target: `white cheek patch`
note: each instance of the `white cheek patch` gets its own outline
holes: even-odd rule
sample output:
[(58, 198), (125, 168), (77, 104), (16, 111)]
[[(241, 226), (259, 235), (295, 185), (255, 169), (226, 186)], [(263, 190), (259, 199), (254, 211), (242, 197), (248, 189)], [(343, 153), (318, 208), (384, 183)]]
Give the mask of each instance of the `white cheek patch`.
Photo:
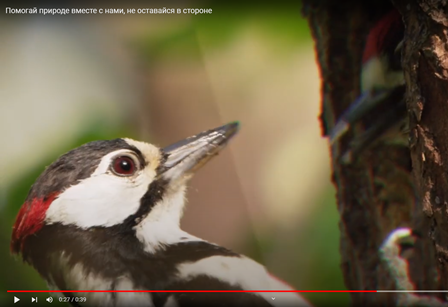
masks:
[(361, 87), (363, 91), (368, 90), (379, 87), (385, 87), (385, 73), (380, 59), (376, 57), (366, 62), (363, 69), (361, 77)]
[(375, 88), (389, 88), (393, 85), (397, 85), (396, 86), (404, 84), (404, 77), (402, 71), (393, 72), (384, 70), (383, 59), (376, 57), (366, 62), (363, 69), (361, 77), (361, 89), (364, 91), (369, 90)]
[(62, 192), (53, 202), (47, 211), (45, 220), (47, 224), (57, 223), (58, 222), (67, 225), (75, 225), (82, 228), (87, 228), (95, 226), (103, 226), (107, 227), (121, 223), (129, 216), (135, 213), (138, 209), (140, 205), (140, 200), (147, 191), (150, 184), (156, 176), (155, 169), (157, 165), (148, 165), (134, 176), (130, 177), (121, 177), (113, 174), (109, 169), (112, 159), (118, 155), (129, 153), (129, 150), (119, 150), (109, 154), (104, 157), (97, 168), (90, 177), (82, 180)]

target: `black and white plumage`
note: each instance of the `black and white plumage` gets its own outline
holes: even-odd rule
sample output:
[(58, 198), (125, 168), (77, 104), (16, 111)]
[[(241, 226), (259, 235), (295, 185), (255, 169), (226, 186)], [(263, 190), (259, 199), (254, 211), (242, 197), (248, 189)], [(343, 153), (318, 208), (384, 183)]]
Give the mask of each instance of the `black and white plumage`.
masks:
[(196, 170), (221, 150), (238, 129), (238, 123), (231, 123), (183, 140), (163, 149), (159, 149), (153, 145), (128, 139), (119, 139), (87, 143), (63, 155), (46, 169), (36, 181), (18, 215), (13, 231), (11, 245), (11, 252), (21, 254), (24, 260), (35, 268), (48, 283), (51, 288), (66, 290), (64, 296), (86, 296), (88, 301), (83, 306), (311, 306), (296, 293), (166, 293), (156, 292), (110, 293), (73, 293), (69, 290), (292, 290), (289, 286), (270, 275), (263, 266), (248, 258), (189, 234), (180, 229), (180, 221), (185, 203), (184, 196), (187, 182)]

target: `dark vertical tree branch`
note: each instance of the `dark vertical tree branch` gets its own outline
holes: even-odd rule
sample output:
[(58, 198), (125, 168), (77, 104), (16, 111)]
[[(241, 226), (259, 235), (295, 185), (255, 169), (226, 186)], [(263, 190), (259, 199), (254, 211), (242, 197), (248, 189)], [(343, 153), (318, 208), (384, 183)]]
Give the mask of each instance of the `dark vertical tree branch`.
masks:
[[(438, 286), (433, 244), (428, 240), (427, 231), (428, 221), (423, 213), (422, 203), (415, 200), (418, 195), (427, 195), (428, 182), (448, 185), (448, 180), (436, 178), (431, 174), (425, 182), (418, 182), (419, 186), (416, 193), (412, 174), (410, 152), (407, 146), (387, 144), (377, 144), (361, 155), (354, 163), (347, 165), (340, 163), (342, 153), (347, 149), (349, 140), (363, 131), (363, 127), (358, 126), (331, 149), (333, 173), (333, 181), (337, 189), (337, 200), (340, 218), (342, 270), (347, 288), (355, 290), (395, 289), (395, 284), (387, 269), (382, 263), (378, 252), (383, 241), (391, 231), (399, 227), (411, 227), (422, 231), (422, 238), (418, 240), (416, 252), (410, 261), (409, 269), (415, 289), (436, 290)], [(385, 1), (357, 1), (305, 0), (303, 11), (308, 20), (315, 42), (316, 53), (322, 79), (322, 108), (321, 121), (325, 135), (343, 111), (359, 94), (359, 82), (361, 63), (361, 57), (367, 33), (376, 14), (384, 12), (382, 5), (392, 5)], [(361, 293), (352, 295), (353, 304), (366, 306), (382, 304), (393, 306), (397, 302), (394, 294), (374, 294)], [(439, 207), (444, 207), (443, 214), (437, 219), (437, 223), (444, 223), (446, 232), (436, 234), (448, 238), (448, 220), (447, 216), (448, 188), (439, 195)], [(418, 166), (416, 148), (412, 152), (415, 176), (427, 170), (428, 166)], [(421, 102), (419, 91), (408, 86), (407, 97), (411, 96)], [(417, 72), (411, 73), (408, 68), (406, 78), (407, 83), (417, 82)], [(417, 63), (410, 50), (405, 52), (411, 59), (406, 63)], [(429, 151), (427, 155), (432, 154), (430, 162), (437, 165), (434, 151)], [(437, 112), (448, 115), (448, 109), (440, 108)], [(434, 72), (431, 80), (433, 88), (436, 84)], [(415, 132), (420, 143), (424, 140), (420, 137), (421, 132)], [(446, 137), (439, 139), (448, 141), (448, 129), (445, 129)], [(408, 104), (415, 109), (417, 102)], [(430, 194), (433, 200), (436, 195)], [(448, 91), (448, 86), (443, 91)]]

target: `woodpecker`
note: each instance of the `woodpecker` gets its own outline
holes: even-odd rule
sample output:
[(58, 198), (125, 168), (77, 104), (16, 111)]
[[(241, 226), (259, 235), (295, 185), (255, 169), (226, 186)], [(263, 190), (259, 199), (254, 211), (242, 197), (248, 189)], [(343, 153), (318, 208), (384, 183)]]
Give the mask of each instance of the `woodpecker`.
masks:
[(366, 41), (362, 58), (361, 80), (361, 94), (340, 117), (329, 134), (330, 144), (334, 144), (339, 139), (356, 123), (362, 122), (366, 130), (350, 142), (349, 150), (343, 156), (343, 161), (350, 162), (356, 156), (375, 141), (380, 140), (390, 143), (395, 143), (408, 145), (408, 139), (405, 134), (408, 129), (406, 106), (404, 99), (404, 79), (401, 61), (401, 52), (404, 35), (404, 26), (401, 15), (396, 9), (392, 9), (382, 16), (369, 31)]
[(108, 293), (70, 292), (76, 290), (149, 290), (176, 291), (195, 290), (215, 291), (220, 290), (293, 290), (290, 286), (270, 275), (262, 265), (240, 254), (201, 239), (181, 230), (180, 223), (185, 203), (186, 183), (200, 167), (220, 152), (239, 129), (237, 121), (197, 134), (162, 149), (150, 144), (126, 138), (96, 141), (85, 144), (62, 155), (41, 174), (31, 188), (13, 227), (11, 243), (11, 252), (22, 256), (23, 260), (35, 268), (52, 289), (67, 290), (60, 295), (70, 298), (87, 297), (85, 302), (69, 300), (77, 306), (312, 306), (296, 293), (243, 292), (233, 293), (154, 292)]

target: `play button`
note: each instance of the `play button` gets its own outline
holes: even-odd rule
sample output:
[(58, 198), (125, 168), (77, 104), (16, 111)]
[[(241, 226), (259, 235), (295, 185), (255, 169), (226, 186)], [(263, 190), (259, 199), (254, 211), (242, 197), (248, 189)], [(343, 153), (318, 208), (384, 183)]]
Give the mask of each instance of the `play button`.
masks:
[(14, 296), (14, 303), (18, 303), (16, 302), (20, 301), (20, 299)]

